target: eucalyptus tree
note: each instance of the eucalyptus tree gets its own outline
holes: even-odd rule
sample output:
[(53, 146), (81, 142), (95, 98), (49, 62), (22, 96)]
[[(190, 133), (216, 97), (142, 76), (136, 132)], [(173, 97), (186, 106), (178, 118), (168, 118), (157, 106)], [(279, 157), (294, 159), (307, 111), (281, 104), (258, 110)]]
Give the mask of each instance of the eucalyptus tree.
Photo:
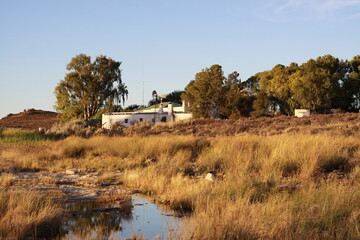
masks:
[(110, 109), (117, 104), (124, 103), (128, 93), (127, 89), (121, 78), (120, 64), (122, 63), (102, 55), (98, 56), (92, 63), (91, 57), (81, 53), (73, 58), (66, 68), (69, 71), (56, 87), (54, 92), (56, 96), (56, 103), (55, 108), (60, 114), (61, 118), (65, 119), (78, 118), (82, 118), (87, 120), (94, 116), (99, 110), (106, 109)]

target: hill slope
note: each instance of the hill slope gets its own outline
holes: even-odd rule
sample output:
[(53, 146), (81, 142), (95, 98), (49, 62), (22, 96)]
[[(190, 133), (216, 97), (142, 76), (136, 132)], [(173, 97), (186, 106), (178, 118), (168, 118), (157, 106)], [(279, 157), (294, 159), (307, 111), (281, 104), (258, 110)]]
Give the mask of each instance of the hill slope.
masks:
[(17, 114), (10, 114), (4, 118), (0, 119), (0, 128), (20, 128), (24, 129), (37, 130), (41, 127), (47, 129), (49, 129), (54, 123), (58, 121), (57, 116), (58, 114), (54, 112), (49, 111), (37, 110), (33, 109), (29, 109), (25, 111)]

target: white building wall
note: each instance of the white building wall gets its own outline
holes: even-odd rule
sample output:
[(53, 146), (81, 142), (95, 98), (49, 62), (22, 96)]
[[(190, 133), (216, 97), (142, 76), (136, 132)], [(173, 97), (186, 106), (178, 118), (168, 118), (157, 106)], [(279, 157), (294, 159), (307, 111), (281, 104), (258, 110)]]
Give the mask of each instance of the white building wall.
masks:
[(310, 115), (310, 110), (308, 109), (295, 109), (295, 116), (298, 117), (309, 117)]
[(180, 121), (190, 119), (192, 118), (192, 113), (188, 112), (184, 112), (186, 113), (175, 113), (175, 119), (173, 120), (177, 121)]
[(120, 112), (108, 113), (102, 114), (102, 126), (106, 129), (110, 129), (113, 124), (118, 123), (122, 124), (126, 127), (128, 127), (135, 122), (148, 121), (153, 124), (160, 122), (164, 119), (166, 122), (171, 121), (179, 121), (187, 119), (192, 118), (192, 113), (188, 112), (184, 112), (185, 107), (184, 103), (182, 107), (172, 107), (172, 104), (169, 104), (167, 108), (162, 108), (164, 109), (158, 108), (156, 112)]
[(160, 122), (165, 117), (166, 122), (171, 121), (172, 116), (167, 114), (166, 112), (162, 113), (111, 113), (106, 113), (102, 115), (102, 124), (103, 128), (108, 129), (110, 129), (113, 124), (118, 123), (119, 123), (127, 127), (136, 122), (148, 121), (153, 124)]

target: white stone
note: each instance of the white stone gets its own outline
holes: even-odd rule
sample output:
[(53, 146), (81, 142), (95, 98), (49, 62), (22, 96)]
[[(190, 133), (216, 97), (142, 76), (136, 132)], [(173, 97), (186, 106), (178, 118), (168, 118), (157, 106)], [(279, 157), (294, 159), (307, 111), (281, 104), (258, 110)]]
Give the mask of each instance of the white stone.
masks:
[(212, 181), (216, 180), (215, 179), (215, 175), (211, 173), (208, 173), (205, 178), (205, 180)]
[(39, 127), (38, 131), (40, 134), (44, 134), (45, 132), (45, 128)]
[(74, 168), (72, 169), (68, 169), (66, 170), (66, 174), (71, 175), (77, 174), (78, 172), (78, 170)]

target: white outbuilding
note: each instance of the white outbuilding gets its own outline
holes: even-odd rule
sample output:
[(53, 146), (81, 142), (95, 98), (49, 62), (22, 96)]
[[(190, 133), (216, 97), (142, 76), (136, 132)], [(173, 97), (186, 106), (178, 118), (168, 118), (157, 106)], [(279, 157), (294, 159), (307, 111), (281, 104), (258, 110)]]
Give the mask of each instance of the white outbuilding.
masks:
[(186, 110), (186, 105), (184, 100), (182, 104), (174, 104), (170, 102), (166, 102), (151, 106), (147, 108), (141, 109), (135, 112), (118, 112), (106, 113), (102, 114), (102, 126), (106, 129), (110, 129), (113, 124), (119, 123), (127, 127), (136, 122), (148, 121), (153, 124), (160, 122), (178, 121), (192, 118), (192, 113), (187, 111)]

